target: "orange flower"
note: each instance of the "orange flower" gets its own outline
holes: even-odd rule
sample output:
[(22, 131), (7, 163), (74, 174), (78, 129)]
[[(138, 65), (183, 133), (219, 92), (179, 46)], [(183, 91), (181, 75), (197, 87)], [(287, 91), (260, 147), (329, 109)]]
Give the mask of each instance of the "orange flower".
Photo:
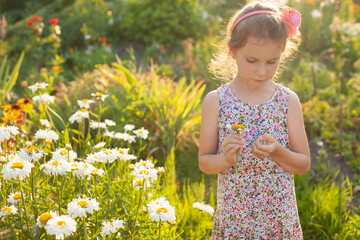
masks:
[(33, 107), (33, 103), (32, 99), (28, 98), (22, 98), (17, 101), (17, 103), (20, 107), (22, 112), (29, 113), (31, 112)]
[(69, 52), (73, 53), (72, 52), (75, 50), (73, 48), (69, 48)]
[(313, 5), (316, 3), (316, 0), (306, 0), (305, 2), (308, 4)]
[(55, 72), (59, 71), (60, 69), (60, 67), (58, 66), (52, 66), (52, 70)]
[(354, 13), (357, 13), (359, 10), (359, 4), (355, 3), (354, 2), (353, 7)]
[(51, 18), (49, 21), (50, 24), (53, 25), (53, 26), (58, 24), (59, 20), (58, 18)]
[(76, 64), (73, 68), (76, 72), (79, 68)]
[(26, 83), (28, 82), (24, 81), (22, 82), (21, 83), (21, 87), (26, 88), (28, 84)]

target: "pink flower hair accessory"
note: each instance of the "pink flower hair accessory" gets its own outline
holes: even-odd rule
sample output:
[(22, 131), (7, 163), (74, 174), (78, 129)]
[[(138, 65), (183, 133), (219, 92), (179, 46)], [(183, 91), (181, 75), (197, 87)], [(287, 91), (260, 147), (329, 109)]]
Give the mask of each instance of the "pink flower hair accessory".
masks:
[(284, 7), (282, 10), (281, 16), (282, 20), (286, 25), (288, 30), (288, 37), (291, 38), (297, 35), (298, 31), (297, 32), (298, 29), (301, 25), (301, 14), (297, 11), (295, 9), (287, 8), (289, 7)]

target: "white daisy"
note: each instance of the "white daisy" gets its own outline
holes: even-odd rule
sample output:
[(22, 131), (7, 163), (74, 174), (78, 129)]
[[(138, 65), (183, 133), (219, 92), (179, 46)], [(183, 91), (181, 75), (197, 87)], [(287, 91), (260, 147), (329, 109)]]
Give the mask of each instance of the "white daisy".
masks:
[(0, 142), (3, 142), (5, 140), (9, 140), (11, 137), (16, 135), (19, 134), (18, 128), (14, 126), (0, 126)]
[(74, 123), (75, 121), (79, 123), (84, 119), (87, 118), (89, 118), (89, 113), (86, 108), (79, 110), (74, 113), (69, 119), (70, 123)]
[(135, 163), (135, 167), (138, 168), (143, 167), (147, 169), (152, 168), (154, 168), (154, 164), (149, 160), (147, 160), (145, 161), (141, 159), (139, 162)]
[(94, 154), (90, 153), (92, 154), (88, 154), (85, 161), (89, 163), (101, 162), (103, 161), (99, 158), (98, 154), (99, 155), (98, 153)]
[(115, 150), (118, 152), (118, 158), (121, 160), (125, 161), (132, 160), (136, 159), (136, 156), (128, 154), (129, 149), (127, 148), (119, 148)]
[(54, 152), (52, 152), (52, 155), (54, 159), (58, 159), (65, 160), (69, 162), (73, 162), (77, 157), (77, 153), (72, 150), (68, 150), (65, 148), (59, 148)]
[(104, 236), (116, 233), (120, 228), (124, 228), (124, 221), (122, 220), (115, 219), (111, 221), (106, 221), (102, 222), (101, 235)]
[(86, 109), (90, 108), (90, 104), (94, 103), (96, 101), (87, 99), (83, 99), (81, 100), (77, 100), (78, 105), (79, 103), (80, 108), (88, 108)]
[(54, 103), (55, 96), (51, 96), (46, 93), (44, 94), (43, 94), (39, 96), (34, 96), (32, 99), (34, 103), (42, 103), (47, 104)]
[(53, 159), (48, 162), (42, 165), (41, 166), (46, 174), (55, 176), (58, 175), (65, 175), (66, 173), (71, 171), (71, 165), (69, 162), (60, 159), (56, 160)]
[(52, 124), (51, 122), (50, 122), (46, 119), (40, 119), (40, 121), (41, 125), (45, 126), (47, 128), (51, 128)]
[(170, 223), (175, 221), (176, 220), (175, 213), (175, 208), (171, 206), (169, 202), (163, 198), (159, 198), (150, 202), (148, 205), (148, 209), (150, 216), (151, 220), (159, 222), (160, 221), (165, 222), (166, 221)]
[(116, 133), (114, 136), (114, 138), (123, 140), (129, 142), (129, 143), (136, 142), (135, 137), (136, 136), (133, 136), (127, 133)]
[(45, 227), (50, 219), (54, 218), (58, 216), (56, 212), (50, 211), (48, 212), (42, 213), (42, 214), (38, 216), (37, 221), (37, 225), (41, 227)]
[(158, 167), (157, 170), (159, 174), (164, 174), (165, 172), (165, 171), (164, 167)]
[(85, 176), (89, 176), (91, 174), (92, 170), (95, 170), (95, 168), (92, 164), (83, 162), (75, 162), (71, 164), (72, 168), (72, 173), (77, 176), (81, 177)]
[(47, 234), (52, 235), (54, 235), (56, 239), (65, 239), (65, 237), (71, 236), (76, 230), (76, 222), (72, 217), (65, 215), (60, 215), (62, 216), (57, 216), (52, 218), (47, 222), (46, 226), (46, 230)]
[(128, 131), (132, 131), (135, 127), (135, 126), (131, 124), (127, 124), (124, 126), (125, 132)]
[(93, 147), (96, 149), (100, 149), (103, 148), (106, 144), (106, 142), (101, 142), (97, 144)]
[(7, 199), (9, 203), (14, 204), (15, 204), (21, 201), (22, 200), (22, 196), (21, 193), (17, 192), (13, 193), (11, 193), (8, 198), (9, 199)]
[(77, 217), (86, 217), (87, 213), (93, 214), (94, 211), (98, 211), (100, 208), (99, 209), (99, 204), (95, 199), (85, 198), (78, 198), (69, 203), (67, 206), (68, 213), (72, 216), (76, 218)]
[(19, 131), (18, 127), (11, 125), (9, 125), (5, 128), (7, 128), (11, 135), (16, 136), (18, 133), (19, 135)]
[(11, 214), (16, 214), (18, 210), (17, 209), (16, 207), (12, 205), (13, 206), (5, 206), (2, 208), (1, 208), (0, 212), (0, 216), (7, 216)]
[(132, 132), (135, 133), (137, 137), (140, 137), (144, 139), (148, 138), (149, 131), (144, 129), (143, 126), (141, 129), (135, 130)]
[(116, 126), (116, 123), (114, 121), (107, 119), (105, 119), (105, 124), (108, 126)]
[(43, 139), (46, 143), (50, 143), (59, 139), (59, 136), (55, 131), (47, 129), (45, 130), (41, 130), (41, 129), (36, 132), (34, 137), (37, 139)]
[(97, 155), (99, 160), (104, 163), (108, 162), (111, 163), (115, 161), (119, 156), (118, 151), (117, 153), (116, 149), (106, 149), (106, 148), (101, 151), (95, 154)]
[(108, 131), (106, 128), (105, 131), (103, 135), (103, 136), (107, 137), (114, 138), (115, 134), (115, 132), (113, 131)]
[(157, 177), (157, 170), (155, 169), (146, 169), (145, 167), (141, 167), (139, 168), (135, 168), (133, 172), (132, 173), (133, 176), (135, 176), (135, 178), (139, 178), (143, 179), (156, 181)]
[(37, 91), (39, 89), (43, 89), (47, 87), (48, 85), (48, 83), (42, 82), (41, 83), (37, 83), (33, 85), (28, 87), (33, 93)]
[(91, 120), (90, 123), (90, 128), (93, 129), (101, 128), (105, 129), (107, 128), (106, 123), (102, 122), (98, 122)]
[(104, 174), (104, 170), (100, 169), (98, 169), (94, 168), (91, 172), (90, 174), (93, 176), (102, 176)]
[(98, 92), (94, 93), (91, 93), (91, 96), (95, 97), (96, 100), (99, 100), (104, 101), (106, 97), (107, 97), (109, 96)]
[(150, 181), (146, 180), (142, 178), (135, 178), (133, 181), (133, 187), (137, 190), (138, 190), (144, 187), (144, 189), (146, 189), (150, 187), (151, 187)]
[(33, 145), (32, 145), (25, 149), (23, 148), (18, 152), (18, 156), (22, 159), (29, 161), (37, 161), (42, 158), (45, 153), (42, 149), (40, 149), (37, 147)]
[(16, 158), (11, 160), (6, 164), (5, 164), (1, 172), (3, 174), (3, 178), (7, 180), (12, 179), (17, 180), (18, 177), (20, 181), (21, 180), (30, 175), (32, 167), (35, 165), (28, 161), (18, 158), (20, 157), (14, 157)]
[(207, 213), (211, 215), (211, 217), (214, 213), (214, 209), (211, 206), (206, 204), (202, 202), (203, 203), (198, 202), (194, 202), (196, 203), (193, 203), (193, 208), (196, 208), (200, 210), (204, 213)]

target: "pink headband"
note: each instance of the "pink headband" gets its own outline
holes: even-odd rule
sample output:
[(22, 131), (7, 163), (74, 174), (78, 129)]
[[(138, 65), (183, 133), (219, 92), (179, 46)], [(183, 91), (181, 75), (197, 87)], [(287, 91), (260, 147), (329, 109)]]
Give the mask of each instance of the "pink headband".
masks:
[[(288, 31), (288, 37), (290, 38), (296, 35), (297, 35), (297, 30), (301, 25), (301, 14), (297, 11), (293, 9), (286, 7), (285, 6), (282, 10), (281, 15), (280, 14), (282, 21), (286, 24)], [(250, 12), (242, 16), (237, 20), (236, 20), (231, 29), (230, 34), (231, 35), (234, 29), (239, 22), (248, 17), (253, 15), (260, 14), (267, 14), (280, 15), (276, 12), (275, 12), (268, 10), (259, 10), (251, 12)]]

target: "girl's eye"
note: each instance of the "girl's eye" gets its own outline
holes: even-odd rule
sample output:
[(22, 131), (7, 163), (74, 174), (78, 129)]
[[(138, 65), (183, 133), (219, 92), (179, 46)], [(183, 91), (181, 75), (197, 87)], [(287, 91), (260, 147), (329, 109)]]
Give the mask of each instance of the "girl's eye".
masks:
[(275, 64), (276, 62), (277, 61), (274, 61), (270, 62), (267, 63), (271, 64)]
[(246, 58), (247, 62), (251, 63), (255, 63), (255, 60), (251, 60), (247, 59)]

